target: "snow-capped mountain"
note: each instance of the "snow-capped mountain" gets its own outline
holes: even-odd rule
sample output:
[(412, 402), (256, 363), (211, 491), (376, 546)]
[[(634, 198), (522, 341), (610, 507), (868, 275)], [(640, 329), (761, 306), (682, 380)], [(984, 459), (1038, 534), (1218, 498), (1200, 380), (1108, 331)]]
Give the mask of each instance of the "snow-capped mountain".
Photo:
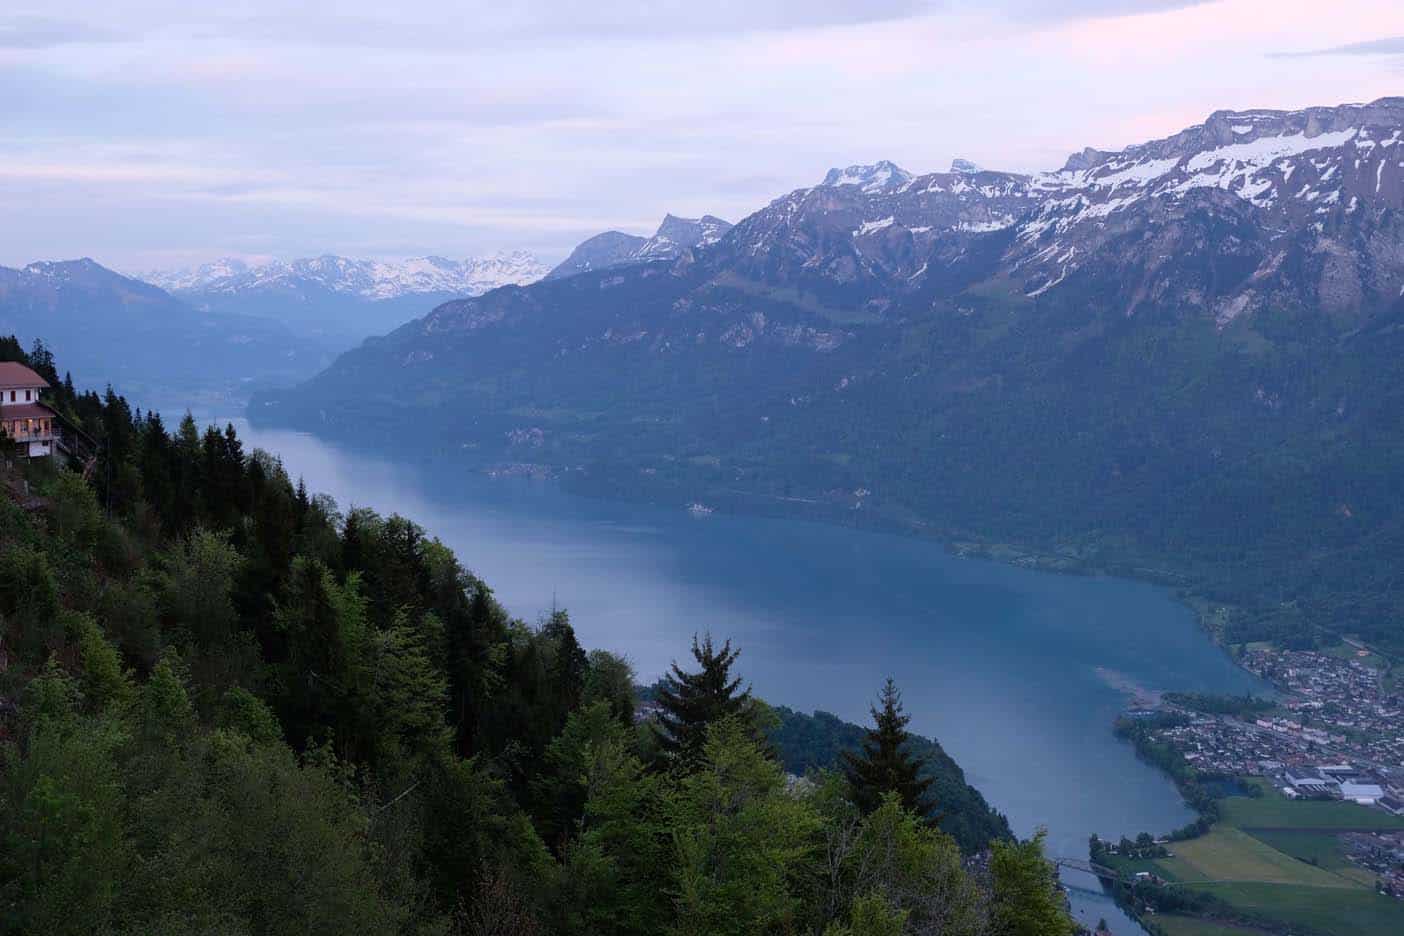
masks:
[(729, 222), (709, 214), (695, 220), (667, 214), (652, 238), (647, 238), (612, 231), (593, 236), (577, 246), (567, 258), (550, 272), (548, 278), (556, 279), (592, 271), (646, 262), (677, 259), (689, 250), (707, 248), (717, 243), (733, 227)]
[(867, 195), (885, 194), (900, 190), (911, 183), (913, 177), (910, 173), (891, 162), (886, 160), (870, 165), (855, 165), (842, 169), (835, 168), (830, 170), (821, 184), (828, 187), (854, 186)]
[(988, 171), (959, 158), (946, 173), (914, 175), (889, 162), (831, 170), (820, 185), (790, 193), (742, 221), (716, 252), (715, 262), (761, 281), (821, 288), (825, 283), (847, 289), (851, 301), (871, 300), (877, 310), (896, 305), (901, 295), (995, 274), (1029, 300), (1082, 281), (1100, 297), (1119, 296), (1128, 314), (1145, 303), (1210, 310), (1221, 324), (1246, 311), (1282, 303), (1319, 302), (1332, 310), (1399, 295), (1404, 279), (1404, 97), (1366, 104), (1294, 111), (1224, 111), (1171, 137), (1108, 152), (1088, 148), (1073, 155), (1060, 170), (1033, 175)]
[(230, 295), (239, 293), (292, 292), (310, 287), (373, 301), (428, 294), (476, 296), (503, 285), (525, 285), (543, 277), (547, 269), (529, 252), (517, 251), (457, 261), (434, 256), (397, 261), (362, 260), (331, 256), (252, 264), (229, 257), (190, 270), (146, 273), (141, 278), (176, 294)]
[[(1021, 224), (1009, 257), (1033, 297), (1043, 295), (1082, 271), (1093, 275), (1098, 264), (1139, 268), (1140, 296), (1192, 306), (1213, 305), (1221, 324), (1266, 302), (1311, 294), (1327, 308), (1357, 305), (1366, 293), (1397, 296), (1404, 281), (1404, 250), (1398, 213), (1404, 206), (1404, 98), (1388, 98), (1366, 105), (1312, 108), (1293, 112), (1263, 110), (1215, 112), (1206, 122), (1167, 138), (1108, 153), (1090, 149), (1074, 155), (1062, 169), (1030, 180), (1039, 205)], [(1248, 268), (1229, 283), (1220, 276), (1211, 284), (1183, 275), (1186, 264), (1213, 256)]]

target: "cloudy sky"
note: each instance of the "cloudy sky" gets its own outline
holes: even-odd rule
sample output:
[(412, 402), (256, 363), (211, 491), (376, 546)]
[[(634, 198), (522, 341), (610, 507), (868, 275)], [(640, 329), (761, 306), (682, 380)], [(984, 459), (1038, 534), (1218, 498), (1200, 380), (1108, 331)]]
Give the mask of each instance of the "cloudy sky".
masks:
[(666, 211), (738, 218), (779, 194), (817, 181), (828, 167), (889, 158), (916, 172), (945, 168), (954, 156), (1013, 171), (1055, 168), (1076, 148), (1111, 148), (1175, 132), (1218, 109), (1332, 104), (1404, 93), (1404, 5), (1396, 0), (1217, 0), (807, 0), (614, 0), (481, 3), (476, 0), (247, 0), (195, 5), (186, 0), (6, 0), (0, 8), (0, 265), (84, 255), (128, 271), (193, 264), (223, 255), (285, 258), (331, 252), (355, 256), (470, 255), (523, 247), (553, 261), (586, 235), (611, 228), (646, 234)]

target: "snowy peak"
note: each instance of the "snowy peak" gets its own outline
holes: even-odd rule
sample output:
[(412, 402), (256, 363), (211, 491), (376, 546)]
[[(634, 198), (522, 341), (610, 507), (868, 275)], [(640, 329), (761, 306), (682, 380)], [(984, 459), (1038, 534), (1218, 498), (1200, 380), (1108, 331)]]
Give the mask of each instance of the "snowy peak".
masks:
[(676, 216), (668, 213), (652, 237), (645, 238), (613, 231), (593, 236), (576, 247), (567, 259), (552, 270), (547, 278), (555, 279), (582, 273), (645, 262), (678, 259), (688, 250), (708, 247), (718, 242), (732, 227), (731, 223), (712, 215), (694, 219)]
[(635, 258), (641, 260), (674, 259), (687, 249), (710, 246), (718, 241), (732, 226), (729, 222), (711, 215), (706, 215), (699, 219), (690, 219), (667, 214), (653, 237), (649, 238), (637, 251)]
[(89, 258), (70, 260), (32, 262), (17, 272), (35, 282), (43, 282), (53, 287), (68, 286), (86, 288), (102, 287), (117, 288), (129, 291), (146, 291), (157, 292), (146, 282), (136, 279), (132, 279), (101, 265)]
[(972, 161), (962, 158), (954, 158), (951, 164), (950, 171), (953, 174), (977, 174), (983, 171), (981, 167)]
[(828, 172), (821, 185), (828, 187), (856, 186), (866, 194), (874, 194), (895, 192), (911, 182), (913, 178), (912, 174), (889, 161), (884, 160), (870, 165), (854, 165), (843, 169), (835, 168)]
[(477, 295), (506, 284), (526, 285), (543, 277), (547, 269), (528, 252), (518, 251), (456, 261), (434, 256), (389, 262), (346, 258), (332, 255), (253, 264), (234, 258), (224, 258), (193, 269), (178, 271), (160, 271), (144, 275), (142, 279), (175, 293), (234, 294), (250, 292), (294, 292), (316, 289), (373, 300), (393, 299), (401, 296), (427, 294)]

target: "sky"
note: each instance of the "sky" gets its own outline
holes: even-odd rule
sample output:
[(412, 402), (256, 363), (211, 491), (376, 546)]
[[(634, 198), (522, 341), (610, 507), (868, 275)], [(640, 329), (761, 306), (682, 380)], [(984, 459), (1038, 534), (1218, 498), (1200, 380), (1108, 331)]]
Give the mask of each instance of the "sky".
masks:
[(85, 256), (126, 272), (185, 267), (226, 255), (255, 260), (336, 253), (354, 257), (474, 256), (522, 248), (555, 262), (586, 236), (608, 229), (650, 234), (665, 213), (740, 218), (786, 192), (817, 182), (829, 167), (891, 159), (915, 173), (946, 168), (955, 156), (1015, 172), (1053, 169), (1084, 146), (1110, 149), (1174, 133), (1221, 109), (1331, 105), (1404, 93), (1404, 5), (1395, 0), (1335, 0), (1328, 6), (1294, 0), (806, 0), (613, 0), (482, 3), (477, 0), (235, 0), (209, 5), (180, 0), (6, 0), (0, 8), (0, 266)]

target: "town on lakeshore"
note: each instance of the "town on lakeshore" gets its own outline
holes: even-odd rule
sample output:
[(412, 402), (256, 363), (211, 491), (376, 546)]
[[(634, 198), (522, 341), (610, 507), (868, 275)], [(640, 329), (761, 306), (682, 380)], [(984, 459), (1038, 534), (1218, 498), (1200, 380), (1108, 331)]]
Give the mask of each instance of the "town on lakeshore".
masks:
[[(1274, 686), (1275, 698), (1207, 696), (1167, 693), (1148, 701), (1143, 694), (1118, 722), (1118, 733), (1133, 740), (1142, 755), (1167, 771), (1202, 815), (1200, 822), (1172, 835), (1110, 843), (1093, 840), (1093, 859), (1142, 885), (1167, 887), (1194, 878), (1247, 885), (1274, 878), (1262, 870), (1285, 855), (1300, 864), (1291, 871), (1325, 869), (1377, 892), (1404, 901), (1404, 716), (1404, 687), (1393, 661), (1359, 641), (1347, 637), (1334, 649), (1287, 650), (1267, 643), (1245, 645), (1235, 654), (1240, 665)], [(1137, 908), (1154, 913), (1154, 904)], [(1314, 884), (1331, 886), (1324, 878)]]

